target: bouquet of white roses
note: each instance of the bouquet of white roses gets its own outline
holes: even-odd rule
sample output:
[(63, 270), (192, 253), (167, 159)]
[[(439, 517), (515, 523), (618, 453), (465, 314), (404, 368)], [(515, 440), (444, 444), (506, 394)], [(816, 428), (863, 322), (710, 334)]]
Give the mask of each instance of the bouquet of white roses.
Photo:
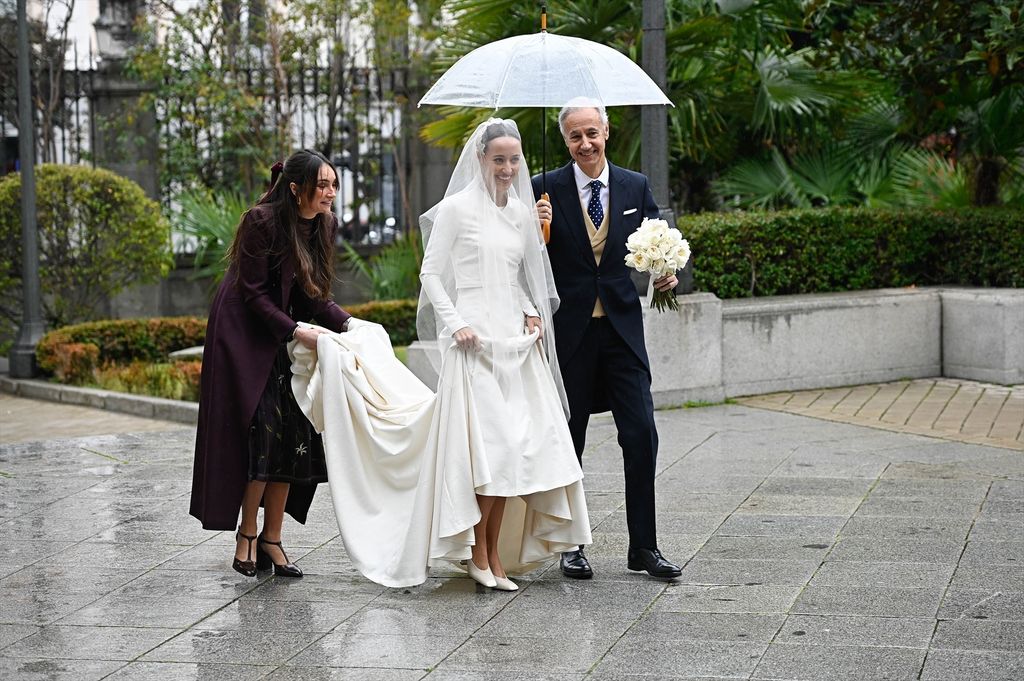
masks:
[[(677, 229), (671, 228), (665, 220), (644, 218), (639, 228), (628, 237), (626, 245), (629, 252), (625, 257), (625, 264), (639, 272), (648, 272), (656, 279), (676, 272), (686, 264), (690, 256), (690, 246)], [(660, 311), (667, 309), (678, 310), (678, 305), (674, 291), (660, 291), (655, 288), (650, 305)]]

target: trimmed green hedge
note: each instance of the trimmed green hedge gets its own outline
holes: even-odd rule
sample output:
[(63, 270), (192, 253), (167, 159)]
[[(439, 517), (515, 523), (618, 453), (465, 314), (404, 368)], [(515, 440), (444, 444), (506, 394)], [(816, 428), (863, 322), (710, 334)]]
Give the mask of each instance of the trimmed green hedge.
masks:
[(386, 329), (393, 345), (402, 346), (411, 344), (417, 338), (416, 323), (417, 299), (401, 299), (400, 300), (374, 301), (345, 307), (346, 311), (358, 318), (380, 324)]
[(691, 245), (694, 261), (695, 288), (729, 298), (947, 284), (1001, 287), (1024, 287), (1024, 212), (1004, 209), (969, 209), (956, 211), (837, 208), (760, 212), (707, 213), (679, 218), (678, 226)]
[[(153, 364), (165, 362), (169, 352), (205, 343), (206, 319), (195, 317), (106, 320), (61, 327), (44, 335), (37, 347), (36, 354), (40, 368), (62, 382), (79, 384), (91, 382), (97, 375), (97, 370), (140, 362)], [(394, 345), (409, 345), (416, 337), (415, 319), (417, 303), (414, 299), (389, 301), (375, 301), (347, 307), (348, 311), (358, 318), (382, 324), (388, 331)]]
[(97, 350), (94, 360), (97, 365), (112, 364), (127, 364), (133, 361), (159, 362), (165, 360), (168, 353), (185, 348), (204, 344), (207, 320), (194, 317), (172, 318), (105, 320), (85, 323), (62, 327), (46, 333), (37, 346), (36, 355), (40, 368), (49, 373), (56, 373), (58, 368), (66, 363), (64, 357), (69, 351), (80, 354), (82, 345), (93, 345)]

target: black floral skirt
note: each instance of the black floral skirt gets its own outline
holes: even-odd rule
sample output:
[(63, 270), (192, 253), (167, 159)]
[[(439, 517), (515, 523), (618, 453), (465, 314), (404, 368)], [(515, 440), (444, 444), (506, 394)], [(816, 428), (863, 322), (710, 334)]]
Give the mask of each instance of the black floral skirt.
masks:
[(267, 383), (252, 419), (249, 432), (249, 480), (314, 485), (327, 481), (325, 456), (321, 437), (298, 406), (291, 389), (291, 365), (286, 346), (281, 344)]

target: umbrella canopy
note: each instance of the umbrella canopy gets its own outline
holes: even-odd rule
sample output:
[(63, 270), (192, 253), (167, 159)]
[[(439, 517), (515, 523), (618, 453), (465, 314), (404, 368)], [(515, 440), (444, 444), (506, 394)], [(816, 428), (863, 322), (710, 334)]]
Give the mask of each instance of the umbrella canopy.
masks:
[(601, 102), (604, 106), (673, 104), (650, 77), (635, 63), (626, 56), (609, 47), (588, 40), (543, 32), (516, 36), (484, 45), (463, 56), (421, 98), (419, 105), (457, 105), (482, 108), (523, 107), (561, 107), (574, 98), (584, 97)]

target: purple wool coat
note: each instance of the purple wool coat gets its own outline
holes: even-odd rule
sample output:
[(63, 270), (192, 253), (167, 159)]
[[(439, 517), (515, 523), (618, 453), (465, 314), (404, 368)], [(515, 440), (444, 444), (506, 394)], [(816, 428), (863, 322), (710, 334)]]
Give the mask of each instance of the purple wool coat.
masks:
[[(210, 311), (204, 349), (190, 514), (199, 519), (206, 530), (234, 530), (249, 476), (248, 429), (267, 381), (279, 346), (289, 337), (297, 321), (313, 321), (338, 333), (350, 315), (332, 301), (312, 300), (294, 280), (295, 264), (290, 254), (274, 256), (286, 238), (269, 206), (260, 205), (248, 210), (239, 227), (242, 241), (238, 263), (230, 267), (213, 300)], [(292, 485), (285, 511), (303, 524), (316, 487)], [(315, 227), (337, 231), (337, 219), (320, 215)]]

